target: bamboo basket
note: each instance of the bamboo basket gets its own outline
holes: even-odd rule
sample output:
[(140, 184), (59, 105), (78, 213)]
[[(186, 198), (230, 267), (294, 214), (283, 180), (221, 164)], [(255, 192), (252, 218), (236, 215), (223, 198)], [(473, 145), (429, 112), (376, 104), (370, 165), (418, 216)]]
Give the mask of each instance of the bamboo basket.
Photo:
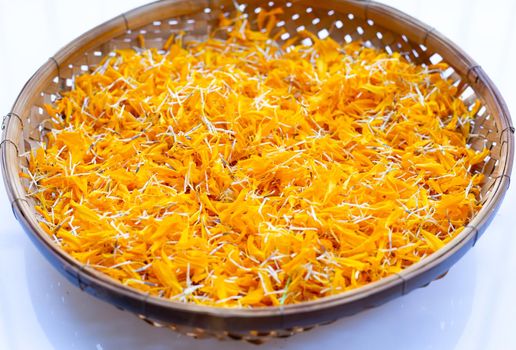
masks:
[[(514, 131), (507, 108), (499, 92), (485, 73), (468, 55), (434, 29), (407, 15), (390, 7), (371, 1), (347, 0), (323, 0), (316, 2), (301, 0), (261, 1), (245, 0), (240, 5), (230, 0), (171, 0), (155, 2), (125, 13), (89, 31), (60, 50), (43, 65), (26, 84), (2, 124), (1, 160), (5, 183), (14, 214), (34, 243), (52, 264), (70, 281), (89, 294), (135, 314), (155, 326), (168, 327), (195, 337), (208, 336), (224, 339), (229, 338), (259, 343), (268, 338), (289, 336), (381, 304), (425, 285), (442, 275), (475, 244), (494, 216), (509, 185), (514, 149)], [(419, 64), (443, 61), (453, 67), (446, 72), (458, 87), (460, 98), (470, 107), (477, 98), (483, 104), (473, 122), (469, 144), (473, 149), (490, 148), (490, 155), (476, 171), (484, 173), (486, 177), (481, 193), (482, 208), (463, 231), (442, 249), (399, 273), (357, 289), (301, 304), (251, 309), (218, 308), (181, 303), (150, 296), (124, 286), (88, 266), (82, 265), (63, 252), (39, 226), (32, 200), (26, 196), (26, 185), (19, 175), (23, 165), (28, 163), (28, 152), (40, 146), (50, 125), (43, 105), (55, 101), (61, 91), (70, 89), (74, 76), (94, 69), (101, 59), (115, 49), (139, 46), (137, 36), (143, 35), (147, 47), (161, 48), (171, 33), (185, 32), (186, 39), (203, 39), (217, 24), (220, 14), (231, 14), (237, 7), (253, 21), (260, 8), (273, 8), (278, 6), (285, 8), (275, 30), (284, 29), (288, 34), (281, 35), (281, 40), (286, 40), (300, 30), (306, 29), (321, 37), (330, 36), (339, 42), (359, 40), (388, 52), (399, 51), (408, 60)]]

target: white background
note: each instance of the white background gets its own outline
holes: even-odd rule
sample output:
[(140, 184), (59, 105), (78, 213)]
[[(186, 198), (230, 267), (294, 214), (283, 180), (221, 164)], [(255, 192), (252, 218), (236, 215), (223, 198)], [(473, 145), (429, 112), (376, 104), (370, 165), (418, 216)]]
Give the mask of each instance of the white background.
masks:
[[(169, 349), (349, 349), (516, 349), (516, 226), (513, 211), (516, 206), (515, 185), (511, 188), (496, 218), (476, 246), (443, 279), (383, 306), (285, 340), (276, 340), (259, 347), (233, 342), (221, 342), (213, 340), (194, 340), (165, 329), (155, 329), (128, 313), (120, 311), (81, 292), (66, 281), (48, 264), (33, 246), (12, 215), (5, 191), (1, 185), (0, 194), (0, 350), (23, 349), (47, 350), (90, 349), (94, 350)], [(62, 46), (91, 27), (146, 2), (141, 0), (22, 0), (0, 0), (0, 115), (7, 113), (24, 83), (32, 73)], [(516, 117), (516, 0), (383, 0), (436, 28), (461, 46), (482, 66), (502, 92), (512, 112)]]

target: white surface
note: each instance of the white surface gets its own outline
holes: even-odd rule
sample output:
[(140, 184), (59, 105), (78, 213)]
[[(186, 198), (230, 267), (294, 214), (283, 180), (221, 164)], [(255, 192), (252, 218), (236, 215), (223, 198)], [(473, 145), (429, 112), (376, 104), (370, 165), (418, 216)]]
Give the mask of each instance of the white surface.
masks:
[[(95, 350), (146, 349), (400, 349), (516, 349), (515, 325), (516, 321), (516, 256), (514, 252), (516, 228), (511, 212), (516, 206), (515, 185), (511, 188), (497, 216), (486, 233), (472, 250), (443, 279), (383, 306), (285, 340), (277, 340), (260, 347), (232, 342), (220, 342), (212, 340), (193, 340), (164, 329), (154, 329), (128, 313), (120, 311), (81, 292), (66, 281), (50, 266), (33, 246), (12, 215), (5, 191), (1, 185), (0, 192), (0, 350), (23, 349), (91, 349)], [(50, 56), (62, 46), (91, 27), (145, 2), (141, 0), (95, 0), (67, 1), (63, 0), (29, 1), (0, 0), (0, 114), (7, 113), (26, 80)], [(501, 90), (512, 112), (516, 117), (516, 89), (514, 85), (516, 74), (516, 0), (383, 0), (433, 26), (456, 42), (480, 63)]]

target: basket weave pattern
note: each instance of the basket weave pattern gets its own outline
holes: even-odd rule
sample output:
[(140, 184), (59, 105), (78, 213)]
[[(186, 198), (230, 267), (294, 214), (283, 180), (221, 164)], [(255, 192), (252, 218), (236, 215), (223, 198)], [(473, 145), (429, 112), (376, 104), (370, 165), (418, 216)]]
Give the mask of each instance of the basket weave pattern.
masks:
[[(426, 284), (441, 275), (475, 243), (498, 207), (509, 184), (513, 153), (513, 127), (506, 107), (497, 90), (481, 68), (457, 47), (433, 29), (396, 10), (374, 2), (353, 0), (289, 1), (247, 1), (240, 5), (228, 0), (206, 1), (171, 0), (154, 3), (121, 15), (85, 34), (61, 50), (38, 70), (22, 91), (11, 112), (6, 115), (3, 122), (2, 163), (7, 189), (15, 214), (36, 244), (53, 264), (71, 281), (91, 294), (137, 314), (143, 319), (157, 326), (166, 326), (193, 336), (211, 336), (259, 342), (266, 338), (287, 336), (382, 303)], [(304, 28), (323, 38), (330, 36), (338, 42), (362, 41), (364, 45), (380, 48), (389, 53), (398, 51), (408, 60), (420, 65), (443, 61), (451, 65), (446, 74), (458, 88), (459, 97), (471, 108), (478, 98), (482, 104), (472, 125), (471, 134), (468, 142), (472, 148), (480, 150), (484, 147), (490, 148), (490, 156), (473, 171), (483, 173), (486, 179), (481, 192), (482, 209), (461, 234), (440, 251), (403, 272), (354, 291), (304, 304), (260, 310), (229, 310), (181, 304), (147, 296), (119, 285), (87, 266), (81, 266), (60, 250), (38, 226), (33, 201), (26, 197), (26, 189), (29, 185), (17, 175), (27, 167), (29, 152), (41, 146), (51, 125), (43, 106), (55, 101), (61, 92), (71, 89), (74, 76), (94, 70), (102, 59), (117, 49), (138, 47), (140, 43), (138, 36), (144, 36), (146, 48), (161, 48), (171, 34), (183, 32), (185, 40), (205, 38), (216, 27), (220, 14), (232, 16), (236, 6), (252, 21), (260, 10), (281, 6), (284, 10), (275, 30), (282, 31), (279, 41), (286, 41)], [(303, 44), (310, 45), (310, 39), (304, 39)]]

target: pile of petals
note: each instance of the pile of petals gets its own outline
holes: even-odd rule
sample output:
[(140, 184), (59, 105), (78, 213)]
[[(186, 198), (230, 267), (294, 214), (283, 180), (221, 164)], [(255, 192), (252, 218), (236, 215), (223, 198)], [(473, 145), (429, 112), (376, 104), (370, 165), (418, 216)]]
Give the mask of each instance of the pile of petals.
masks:
[(479, 209), (479, 191), (484, 177), (470, 170), (485, 159), (489, 151), (476, 152), (467, 145), (470, 123), (480, 104), (468, 108), (457, 96), (457, 87), (442, 76), (447, 65), (415, 65), (398, 53), (389, 54), (356, 42), (342, 45), (329, 38), (322, 40), (307, 31), (282, 46), (270, 33), (276, 14), (261, 12), (254, 31), (243, 19), (221, 19), (224, 37), (218, 32), (203, 41), (184, 40), (181, 34), (170, 38), (162, 49), (120, 50), (109, 56), (93, 71), (75, 77), (73, 87), (47, 108), (53, 127), (38, 150), (33, 152), (25, 176), (31, 182), (28, 191), (36, 200), (42, 228), (72, 257), (126, 285), (171, 300), (226, 307), (260, 307), (303, 302), (353, 289), (396, 273), (437, 251), (459, 233)]

